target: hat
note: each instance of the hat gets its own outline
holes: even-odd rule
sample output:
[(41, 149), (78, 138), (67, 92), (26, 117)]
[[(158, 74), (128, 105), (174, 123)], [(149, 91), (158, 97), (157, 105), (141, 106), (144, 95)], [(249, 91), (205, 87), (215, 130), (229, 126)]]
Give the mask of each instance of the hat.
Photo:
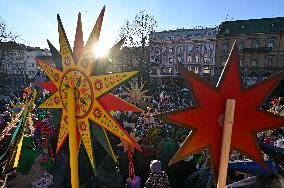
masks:
[(160, 173), (161, 171), (161, 162), (158, 160), (152, 160), (150, 165), (150, 169), (152, 173)]

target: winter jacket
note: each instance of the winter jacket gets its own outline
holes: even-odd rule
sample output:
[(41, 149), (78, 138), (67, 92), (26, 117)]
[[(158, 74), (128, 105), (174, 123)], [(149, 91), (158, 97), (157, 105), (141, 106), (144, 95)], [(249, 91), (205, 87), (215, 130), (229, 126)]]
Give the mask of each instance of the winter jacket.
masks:
[(160, 173), (150, 173), (150, 174), (145, 184), (145, 188), (169, 188), (169, 183), (167, 174), (163, 171)]

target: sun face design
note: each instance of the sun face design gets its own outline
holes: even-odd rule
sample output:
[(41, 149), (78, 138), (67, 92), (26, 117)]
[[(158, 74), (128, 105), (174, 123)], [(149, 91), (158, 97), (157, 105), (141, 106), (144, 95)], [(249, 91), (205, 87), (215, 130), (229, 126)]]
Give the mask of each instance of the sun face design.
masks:
[(41, 108), (61, 108), (62, 112), (61, 123), (58, 137), (57, 152), (58, 152), (68, 135), (68, 118), (67, 109), (68, 111), (67, 93), (70, 88), (74, 88), (75, 92), (75, 109), (76, 115), (77, 123), (77, 130), (80, 136), (78, 140), (78, 145), (79, 145), (81, 137), (87, 153), (92, 165), (94, 168), (94, 162), (90, 136), (89, 119), (104, 129), (110, 132), (136, 148), (140, 150), (140, 147), (133, 138), (129, 136), (127, 132), (123, 129), (102, 105), (98, 99), (111, 89), (138, 73), (137, 71), (100, 75), (92, 75), (92, 64), (95, 64), (94, 59), (93, 48), (98, 40), (103, 19), (104, 12), (104, 8), (103, 8), (92, 32), (77, 62), (75, 60), (74, 55), (75, 53), (71, 51), (60, 17), (58, 15), (58, 25), (60, 48), (61, 59), (63, 71), (62, 71), (53, 67), (42, 60), (38, 59), (37, 60), (38, 65), (42, 68), (44, 72), (58, 89), (54, 94), (38, 107)]

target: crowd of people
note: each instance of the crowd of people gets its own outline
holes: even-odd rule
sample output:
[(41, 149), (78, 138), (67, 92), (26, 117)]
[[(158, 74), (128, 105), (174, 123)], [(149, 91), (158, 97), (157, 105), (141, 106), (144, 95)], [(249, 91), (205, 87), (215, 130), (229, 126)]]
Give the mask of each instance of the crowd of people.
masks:
[[(94, 141), (93, 144), (96, 168), (94, 172), (90, 164), (86, 153), (84, 147), (80, 147), (79, 156), (79, 171), (80, 187), (117, 188), (121, 187), (132, 188), (137, 188), (142, 187), (151, 188), (161, 187), (159, 188), (175, 187), (179, 188), (196, 187), (214, 187), (214, 175), (210, 170), (209, 157), (206, 150), (200, 153), (195, 154), (175, 164), (168, 166), (168, 164), (183, 142), (190, 133), (189, 129), (182, 128), (155, 118), (154, 114), (164, 112), (195, 105), (195, 101), (191, 96), (186, 86), (175, 82), (170, 81), (156, 87), (150, 87), (148, 92), (144, 99), (149, 105), (143, 113), (123, 112), (113, 112), (114, 116), (129, 134), (134, 133), (139, 139), (138, 143), (142, 148), (142, 152), (136, 151), (133, 154), (134, 176), (130, 177), (129, 172), (129, 158), (122, 148), (117, 146), (120, 142), (118, 138), (108, 132), (108, 136), (111, 144), (118, 159), (116, 164), (98, 142)], [(8, 187), (70, 187), (69, 147), (66, 143), (62, 146), (60, 153), (55, 154), (60, 118), (60, 110), (46, 110), (34, 108), (31, 113), (27, 128), (18, 170), (3, 181), (3, 174), (2, 177), (3, 183)], [(24, 102), (25, 98), (23, 97), (26, 91), (12, 93), (8, 98), (0, 100), (0, 134), (15, 116), (15, 104)], [(283, 129), (258, 134), (259, 139), (266, 144), (278, 147), (283, 149)], [(266, 104), (266, 108), (279, 112), (284, 107), (280, 99), (277, 103), (273, 100)], [(6, 135), (4, 140), (0, 140), (1, 152), (8, 148), (9, 135)], [(127, 97), (123, 91), (122, 87), (111, 92), (121, 98), (127, 100)], [(43, 92), (39, 92), (35, 105), (39, 104), (49, 96)], [(233, 182), (242, 178), (235, 176), (230, 177), (230, 172), (228, 182)], [(0, 161), (1, 167), (4, 161)]]

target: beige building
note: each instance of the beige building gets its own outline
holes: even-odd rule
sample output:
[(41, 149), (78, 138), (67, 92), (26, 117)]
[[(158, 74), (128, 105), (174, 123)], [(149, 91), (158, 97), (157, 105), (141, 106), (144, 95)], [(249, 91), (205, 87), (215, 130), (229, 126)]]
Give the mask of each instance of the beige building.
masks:
[(174, 78), (174, 77), (179, 78), (180, 76), (177, 66), (180, 64), (186, 67), (193, 72), (207, 80), (211, 80), (214, 74), (215, 58), (216, 34), (216, 28), (207, 28), (203, 29), (183, 29), (173, 30), (161, 32), (155, 32), (150, 35), (150, 62), (152, 69), (151, 73), (151, 77), (152, 81), (161, 81)]
[(245, 20), (229, 21), (223, 22), (219, 27), (217, 38), (216, 50), (215, 81), (218, 79), (229, 54), (231, 47), (236, 39), (239, 51), (239, 59), (244, 81), (247, 85), (251, 85), (281, 70), (283, 70), (284, 66), (284, 18), (264, 18), (262, 19), (255, 19)]
[(12, 86), (21, 85), (25, 85), (29, 83), (35, 79), (37, 70), (36, 59), (34, 58), (41, 56), (51, 56), (50, 52), (46, 49), (41, 49), (37, 47), (31, 47), (20, 44), (13, 42), (0, 42), (0, 76), (2, 85), (14, 85)]

